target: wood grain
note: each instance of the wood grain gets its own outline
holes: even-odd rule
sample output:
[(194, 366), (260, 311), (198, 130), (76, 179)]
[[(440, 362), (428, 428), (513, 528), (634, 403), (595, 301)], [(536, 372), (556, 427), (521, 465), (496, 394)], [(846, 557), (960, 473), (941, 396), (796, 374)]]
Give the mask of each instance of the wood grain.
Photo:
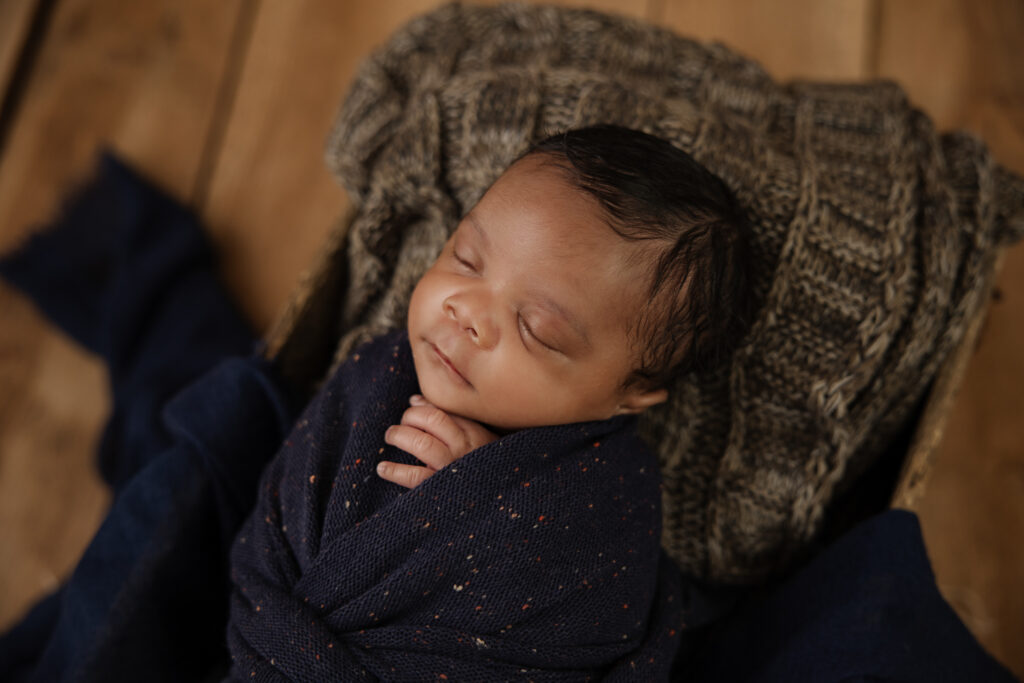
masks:
[[(891, 507), (915, 511), (928, 491), (928, 487), (950, 418), (968, 369), (975, 355), (981, 332), (988, 317), (987, 311), (983, 311), (969, 322), (960, 344), (941, 367), (935, 378), (901, 469), (897, 484), (891, 499)], [(987, 303), (993, 295), (997, 278), (1002, 271), (1006, 254), (1004, 249), (998, 256), (993, 268), (982, 287), (981, 299)]]
[[(1024, 549), (1017, 540), (1024, 537), (1024, 428), (1020, 422), (1024, 377), (1024, 246), (1008, 250), (974, 355), (966, 364), (965, 377), (945, 419), (944, 434), (922, 496), (912, 506), (919, 516), (940, 589), (984, 646), (1019, 676), (1024, 676), (1024, 591)], [(882, 5), (878, 38), (877, 75), (899, 81), (913, 101), (932, 116), (940, 129), (964, 128), (983, 138), (1001, 164), (1024, 174), (1024, 55), (1020, 40), (1024, 32), (1024, 4), (1014, 0), (903, 0)]]
[[(224, 257), (224, 274), (252, 321), (264, 330), (286, 300), (301, 270), (312, 263), (332, 222), (343, 214), (347, 201), (322, 164), (322, 147), (334, 114), (360, 60), (405, 20), (440, 3), (433, 0), (296, 0), (292, 2), (173, 0), (59, 0), (0, 160), (0, 252), (17, 243), (38, 223), (52, 215), (62, 194), (89, 169), (96, 148), (105, 140), (179, 198), (191, 199), (209, 226)], [(761, 62), (776, 78), (895, 78), (943, 128), (966, 127), (986, 139), (1002, 163), (1024, 172), (1024, 50), (1024, 5), (1017, 0), (722, 0), (713, 4), (697, 0), (573, 0), (567, 3), (651, 19), (690, 37), (721, 41)], [(1020, 414), (1024, 336), (1024, 252), (1018, 247), (1008, 252), (980, 343), (951, 412), (927, 490), (917, 505), (941, 588), (982, 642), (1017, 673), (1024, 676), (1024, 593), (1020, 586), (1024, 563), (1017, 541), (1024, 530), (1024, 428), (1014, 423)], [(107, 404), (102, 368), (44, 322), (25, 300), (0, 285), (0, 619), (0, 630), (67, 572), (91, 534), (108, 501), (92, 471), (92, 451)], [(11, 69), (9, 36), (23, 37), (26, 13), (36, 0), (0, 0), (0, 79)]]
[[(0, 160), (0, 252), (15, 246), (37, 225), (54, 215), (60, 198), (89, 171), (99, 145), (108, 143), (178, 197), (187, 198), (198, 169), (217, 98), (240, 2), (97, 0), (64, 0), (56, 6)], [(99, 522), (108, 497), (93, 468), (95, 443), (109, 404), (102, 365), (49, 326), (20, 296), (4, 286), (0, 291), (0, 397), (0, 437), (0, 609), (0, 629), (12, 622), (24, 609), (69, 572)]]
[(868, 69), (874, 24), (874, 3), (870, 0), (788, 0), (784, 2), (769, 0), (721, 0), (711, 3), (700, 0), (666, 0), (664, 6), (654, 9), (662, 15), (655, 18), (668, 27), (684, 35), (702, 40), (721, 42), (758, 61), (776, 78), (839, 79), (855, 79), (865, 76)]
[[(202, 214), (224, 255), (224, 271), (227, 282), (259, 329), (265, 330), (282, 310), (302, 271), (312, 265), (330, 227), (343, 213), (348, 201), (343, 191), (327, 171), (323, 159), (324, 142), (336, 112), (359, 63), (405, 21), (440, 4), (435, 0), (362, 0), (339, 3), (305, 0), (285, 3), (265, 2), (260, 6), (239, 87)], [(646, 1), (615, 2), (596, 3), (639, 18), (646, 10)]]
[(100, 481), (93, 462), (101, 425), (108, 410), (103, 364), (86, 355), (70, 340), (52, 330), (27, 301), (6, 286), (0, 285), (0, 414), (0, 587), (0, 631), (6, 628), (36, 599), (56, 588), (77, 561), (109, 506), (109, 493)]
[(436, 4), (428, 1), (331, 3), (318, 0), (260, 4), (240, 81), (202, 214), (223, 254), (225, 278), (251, 320), (263, 331), (282, 308), (301, 271), (312, 263), (333, 222), (341, 216), (348, 202), (341, 188), (329, 174), (323, 161), (324, 142), (336, 111), (359, 62), (404, 21)]
[(40, 0), (0, 0), (0, 111), (7, 101), (8, 89), (22, 53), (34, 13)]
[(76, 181), (89, 171), (98, 146), (107, 143), (178, 197), (189, 197), (223, 75), (226, 53), (240, 0), (212, 4), (197, 0), (136, 3), (128, 0), (65, 0), (59, 4), (0, 162), (0, 252), (20, 240), (34, 225), (52, 215), (60, 199)]

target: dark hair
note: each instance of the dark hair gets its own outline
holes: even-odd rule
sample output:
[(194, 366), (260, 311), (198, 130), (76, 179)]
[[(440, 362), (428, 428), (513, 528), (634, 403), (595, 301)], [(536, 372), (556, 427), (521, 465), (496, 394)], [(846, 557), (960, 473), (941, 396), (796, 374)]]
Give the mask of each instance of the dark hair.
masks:
[(750, 281), (749, 224), (727, 185), (686, 153), (656, 136), (617, 126), (603, 125), (564, 132), (547, 138), (531, 147), (523, 156), (542, 154), (566, 171), (572, 184), (597, 199), (607, 215), (609, 226), (625, 240), (663, 242), (651, 279), (648, 301), (641, 311), (631, 336), (641, 347), (639, 366), (625, 384), (662, 388), (684, 373), (715, 368), (731, 354), (750, 325), (754, 305)]

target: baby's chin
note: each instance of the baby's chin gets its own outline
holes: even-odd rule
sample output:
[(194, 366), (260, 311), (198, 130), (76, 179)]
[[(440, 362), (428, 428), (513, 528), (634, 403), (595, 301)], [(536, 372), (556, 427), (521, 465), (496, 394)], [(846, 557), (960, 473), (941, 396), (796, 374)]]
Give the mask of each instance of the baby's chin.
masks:
[(475, 400), (471, 402), (463, 400), (454, 400), (442, 391), (432, 391), (430, 386), (420, 385), (420, 393), (430, 404), (442, 410), (448, 415), (474, 421), (489, 430), (501, 436), (533, 425), (518, 425), (510, 422), (502, 416), (500, 412), (479, 410), (474, 404), (481, 402)]
[(473, 405), (467, 405), (465, 401), (453, 401), (441, 392), (433, 391), (428, 387), (420, 386), (421, 393), (428, 402), (451, 416), (467, 419), (478, 423), (493, 432), (500, 434), (504, 434), (524, 428), (512, 425), (502, 419), (500, 415), (491, 414), (486, 411), (475, 410)]
[[(525, 420), (523, 415), (514, 416), (510, 414), (504, 414), (499, 410), (478, 410), (475, 405), (468, 405), (463, 401), (454, 401), (440, 393), (436, 392), (432, 395), (429, 389), (421, 386), (421, 392), (426, 400), (449, 415), (471, 420), (478, 423), (496, 434), (505, 435), (525, 429), (575, 422), (586, 422), (605, 419), (606, 415), (576, 417), (562, 421), (554, 421), (539, 417), (534, 421)], [(487, 403), (482, 398), (472, 403)]]

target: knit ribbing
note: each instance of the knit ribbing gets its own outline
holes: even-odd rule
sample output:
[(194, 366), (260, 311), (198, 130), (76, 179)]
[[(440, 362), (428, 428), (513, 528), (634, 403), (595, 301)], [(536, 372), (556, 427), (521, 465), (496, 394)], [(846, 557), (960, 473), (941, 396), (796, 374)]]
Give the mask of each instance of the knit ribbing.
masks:
[(754, 581), (786, 566), (820, 529), (827, 503), (871, 463), (906, 420), (982, 304), (982, 284), (992, 268), (999, 247), (1024, 236), (1024, 182), (994, 164), (982, 144), (963, 134), (938, 135), (894, 83), (853, 84), (775, 83), (759, 66), (719, 45), (703, 45), (641, 22), (584, 10), (516, 5), (482, 8), (450, 5), (411, 22), (365, 62), (338, 116), (327, 146), (327, 162), (348, 189), (358, 209), (349, 237), (349, 278), (336, 357), (344, 358), (355, 344), (389, 328), (402, 327), (411, 290), (459, 219), (510, 162), (532, 142), (553, 131), (605, 121), (657, 134), (692, 154), (730, 186), (754, 224), (754, 283), (761, 313), (726, 370), (687, 377), (674, 386), (670, 402), (645, 414), (643, 431), (658, 448), (665, 485), (663, 544), (681, 567), (698, 576), (737, 582)]

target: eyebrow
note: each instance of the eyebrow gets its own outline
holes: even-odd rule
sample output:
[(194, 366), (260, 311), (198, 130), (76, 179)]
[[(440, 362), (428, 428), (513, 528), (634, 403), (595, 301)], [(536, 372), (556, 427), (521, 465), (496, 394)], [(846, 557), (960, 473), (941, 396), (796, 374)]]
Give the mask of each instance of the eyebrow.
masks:
[(541, 307), (547, 309), (563, 319), (579, 336), (588, 348), (592, 345), (586, 328), (578, 318), (549, 296), (539, 291), (536, 291), (531, 293), (539, 300)]
[(490, 246), (491, 246), (489, 237), (477, 221), (473, 213), (471, 211), (466, 217), (466, 219), (474, 229), (481, 241), (484, 251), (490, 251)]

